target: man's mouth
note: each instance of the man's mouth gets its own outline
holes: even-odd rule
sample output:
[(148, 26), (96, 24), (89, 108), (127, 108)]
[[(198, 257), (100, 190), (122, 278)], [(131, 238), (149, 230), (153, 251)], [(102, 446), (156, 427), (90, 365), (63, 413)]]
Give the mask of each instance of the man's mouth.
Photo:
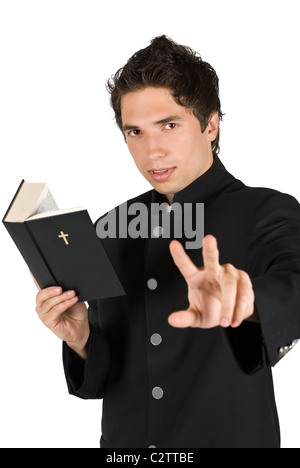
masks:
[(156, 171), (152, 171), (156, 174), (162, 174), (167, 172), (168, 171), (166, 168), (165, 170)]
[(151, 176), (153, 180), (157, 182), (161, 182), (165, 181), (171, 176), (175, 169), (175, 167), (171, 168), (163, 169), (154, 169), (149, 171)]

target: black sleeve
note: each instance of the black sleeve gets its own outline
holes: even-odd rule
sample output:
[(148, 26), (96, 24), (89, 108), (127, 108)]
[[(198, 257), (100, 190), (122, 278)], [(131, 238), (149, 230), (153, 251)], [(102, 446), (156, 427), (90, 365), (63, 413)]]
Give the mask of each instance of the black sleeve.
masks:
[(69, 393), (83, 399), (99, 399), (103, 398), (103, 394), (110, 361), (110, 349), (108, 341), (105, 335), (97, 326), (97, 302), (91, 302), (89, 309), (89, 319), (91, 331), (88, 346), (88, 356), (85, 362), (63, 342), (63, 361), (65, 374), (68, 387)]
[(249, 246), (250, 254), (249, 270), (257, 273), (252, 279), (255, 296), (255, 301), (260, 320), (264, 344), (269, 362), (273, 367), (279, 361), (300, 337), (300, 209), (299, 204), (293, 197), (276, 193), (264, 207)]
[(252, 281), (255, 297), (255, 303), (261, 324), (245, 322), (237, 329), (227, 330), (236, 355), (241, 364), (247, 372), (254, 372), (267, 365), (275, 366), (278, 361), (292, 348), (300, 337), (300, 205), (293, 197), (277, 192), (270, 191), (270, 195), (261, 205), (257, 211), (252, 230), (249, 235), (247, 271)]

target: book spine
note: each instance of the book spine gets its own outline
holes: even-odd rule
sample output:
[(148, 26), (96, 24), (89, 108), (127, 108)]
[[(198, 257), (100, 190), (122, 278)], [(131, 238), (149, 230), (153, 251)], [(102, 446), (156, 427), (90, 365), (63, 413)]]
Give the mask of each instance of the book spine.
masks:
[(2, 221), (24, 259), (40, 287), (42, 289), (52, 286), (56, 286), (58, 284), (55, 277), (46, 261), (26, 223), (13, 223)]
[(15, 199), (16, 201), (17, 196), (19, 193), (23, 184), (24, 184), (25, 180), (23, 179), (20, 184), (14, 197), (12, 200), (2, 221), (3, 221), (3, 224), (11, 208), (14, 203)]

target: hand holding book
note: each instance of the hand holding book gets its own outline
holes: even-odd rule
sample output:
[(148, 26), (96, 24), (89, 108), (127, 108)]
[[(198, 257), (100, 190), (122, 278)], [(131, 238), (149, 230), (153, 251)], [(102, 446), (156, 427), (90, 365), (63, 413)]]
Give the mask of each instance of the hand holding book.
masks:
[(52, 287), (42, 290), (40, 288), (34, 277), (33, 278), (35, 283), (39, 290), (36, 299), (36, 311), (40, 319), (57, 337), (66, 342), (69, 347), (84, 360), (87, 358), (87, 345), (90, 333), (88, 318), (88, 311), (84, 302), (79, 302), (77, 297), (75, 291), (69, 291), (63, 292), (60, 287)]

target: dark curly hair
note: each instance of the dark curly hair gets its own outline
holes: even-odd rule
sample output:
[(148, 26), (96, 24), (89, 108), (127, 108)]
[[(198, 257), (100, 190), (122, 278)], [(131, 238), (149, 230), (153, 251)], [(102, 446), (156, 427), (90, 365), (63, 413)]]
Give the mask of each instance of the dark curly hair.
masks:
[[(221, 121), (223, 116), (219, 95), (219, 79), (214, 69), (208, 63), (203, 61), (200, 55), (190, 48), (176, 43), (164, 35), (152, 40), (150, 46), (135, 53), (128, 61), (126, 65), (119, 70), (107, 81), (107, 89), (111, 96), (111, 104), (114, 110), (116, 122), (123, 133), (121, 110), (121, 98), (128, 93), (143, 89), (149, 86), (169, 88), (176, 103), (192, 110), (201, 125), (202, 133), (206, 129), (213, 112), (217, 112)], [(215, 155), (219, 153), (219, 131), (217, 137), (212, 143), (212, 149)]]

